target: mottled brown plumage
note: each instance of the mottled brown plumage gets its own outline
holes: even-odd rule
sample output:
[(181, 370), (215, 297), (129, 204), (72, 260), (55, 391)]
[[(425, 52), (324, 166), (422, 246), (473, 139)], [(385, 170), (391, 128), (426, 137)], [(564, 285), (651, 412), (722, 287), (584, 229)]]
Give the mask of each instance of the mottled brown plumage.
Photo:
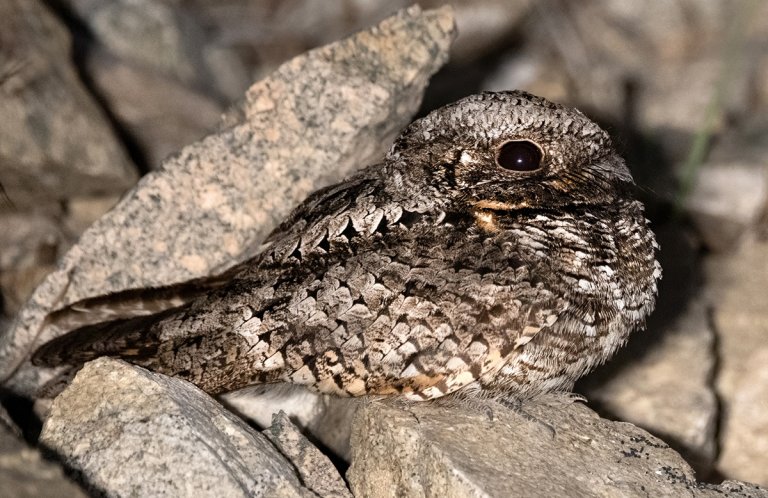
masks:
[[(520, 91), (475, 95), (438, 110), (408, 127), (395, 143), (383, 163), (374, 165), (341, 183), (313, 193), (269, 238), (262, 252), (230, 273), (235, 276), (220, 288), (192, 286), (209, 292), (201, 297), (155, 315), (82, 327), (41, 347), (34, 360), (46, 365), (79, 364), (98, 355), (115, 355), (162, 373), (187, 379), (213, 394), (259, 383), (290, 382), (338, 395), (399, 394), (411, 399), (429, 399), (459, 391), (466, 394), (520, 399), (551, 391), (570, 389), (577, 378), (609, 357), (645, 319), (653, 307), (660, 270), (654, 256), (656, 244), (638, 201), (632, 198), (633, 180), (622, 159), (613, 150), (607, 135), (581, 113)], [(88, 314), (88, 302), (53, 316), (52, 322)]]

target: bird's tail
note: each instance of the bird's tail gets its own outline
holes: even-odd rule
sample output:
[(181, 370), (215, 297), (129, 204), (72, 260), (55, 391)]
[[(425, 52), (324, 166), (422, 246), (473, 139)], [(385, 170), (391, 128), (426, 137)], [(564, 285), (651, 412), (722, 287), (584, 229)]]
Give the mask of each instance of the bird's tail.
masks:
[(137, 364), (144, 366), (155, 358), (160, 342), (157, 333), (151, 326), (189, 306), (185, 304), (179, 307), (167, 309), (151, 315), (126, 318), (86, 325), (67, 332), (43, 345), (35, 351), (32, 357), (32, 363), (39, 366), (56, 367), (67, 365), (78, 367), (88, 361), (101, 356), (113, 356), (120, 357)]

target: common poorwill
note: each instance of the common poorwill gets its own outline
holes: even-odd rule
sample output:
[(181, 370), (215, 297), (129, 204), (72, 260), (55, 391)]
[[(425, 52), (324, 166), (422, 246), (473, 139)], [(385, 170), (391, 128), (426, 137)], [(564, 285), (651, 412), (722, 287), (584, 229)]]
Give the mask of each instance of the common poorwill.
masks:
[[(232, 391), (252, 384), (285, 382), (306, 385), (320, 392), (347, 396), (400, 395), (420, 401), (459, 391), (471, 395), (525, 399), (548, 391), (570, 389), (577, 378), (610, 357), (645, 320), (654, 305), (660, 267), (655, 258), (656, 242), (634, 192), (633, 178), (604, 131), (578, 111), (522, 92), (501, 92), (470, 96), (414, 122), (401, 134), (382, 163), (373, 165), (340, 183), (313, 193), (267, 240), (263, 251), (228, 274), (233, 278), (193, 300), (157, 314), (80, 327), (39, 348), (33, 361), (47, 365), (77, 365), (100, 355), (116, 356), (158, 372), (187, 379), (210, 393)], [(54, 315), (53, 319), (87, 314), (88, 302)], [(171, 297), (173, 287), (161, 291)]]

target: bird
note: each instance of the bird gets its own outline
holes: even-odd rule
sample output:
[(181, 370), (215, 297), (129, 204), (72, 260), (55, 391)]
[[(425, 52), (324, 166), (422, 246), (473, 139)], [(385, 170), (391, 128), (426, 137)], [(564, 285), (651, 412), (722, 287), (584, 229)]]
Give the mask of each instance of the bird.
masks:
[(260, 253), (209, 283), (175, 290), (172, 286), (158, 291), (169, 304), (162, 311), (73, 326), (94, 307), (109, 308), (109, 297), (79, 303), (53, 314), (48, 322), (68, 322), (69, 331), (37, 348), (32, 363), (49, 367), (78, 366), (100, 356), (117, 357), (159, 373), (187, 380), (213, 395), (265, 384), (298, 384), (320, 393), (342, 396), (384, 396), (417, 401), (432, 400), (456, 393), (466, 397), (525, 400), (547, 393), (570, 391), (577, 379), (612, 356), (644, 322), (654, 308), (661, 268), (655, 256), (659, 248), (639, 200), (631, 173), (605, 131), (578, 110), (519, 90), (476, 94), (435, 110), (405, 127), (381, 162), (368, 166), (339, 183), (314, 192), (265, 240)]

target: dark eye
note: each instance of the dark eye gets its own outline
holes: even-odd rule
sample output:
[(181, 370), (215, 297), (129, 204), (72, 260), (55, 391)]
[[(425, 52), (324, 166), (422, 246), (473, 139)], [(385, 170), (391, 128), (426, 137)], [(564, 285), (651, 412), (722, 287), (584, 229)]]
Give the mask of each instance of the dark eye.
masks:
[(525, 140), (511, 141), (504, 144), (500, 149), (497, 158), (497, 162), (499, 166), (505, 169), (515, 171), (534, 171), (540, 167), (543, 156), (541, 149), (535, 143)]

